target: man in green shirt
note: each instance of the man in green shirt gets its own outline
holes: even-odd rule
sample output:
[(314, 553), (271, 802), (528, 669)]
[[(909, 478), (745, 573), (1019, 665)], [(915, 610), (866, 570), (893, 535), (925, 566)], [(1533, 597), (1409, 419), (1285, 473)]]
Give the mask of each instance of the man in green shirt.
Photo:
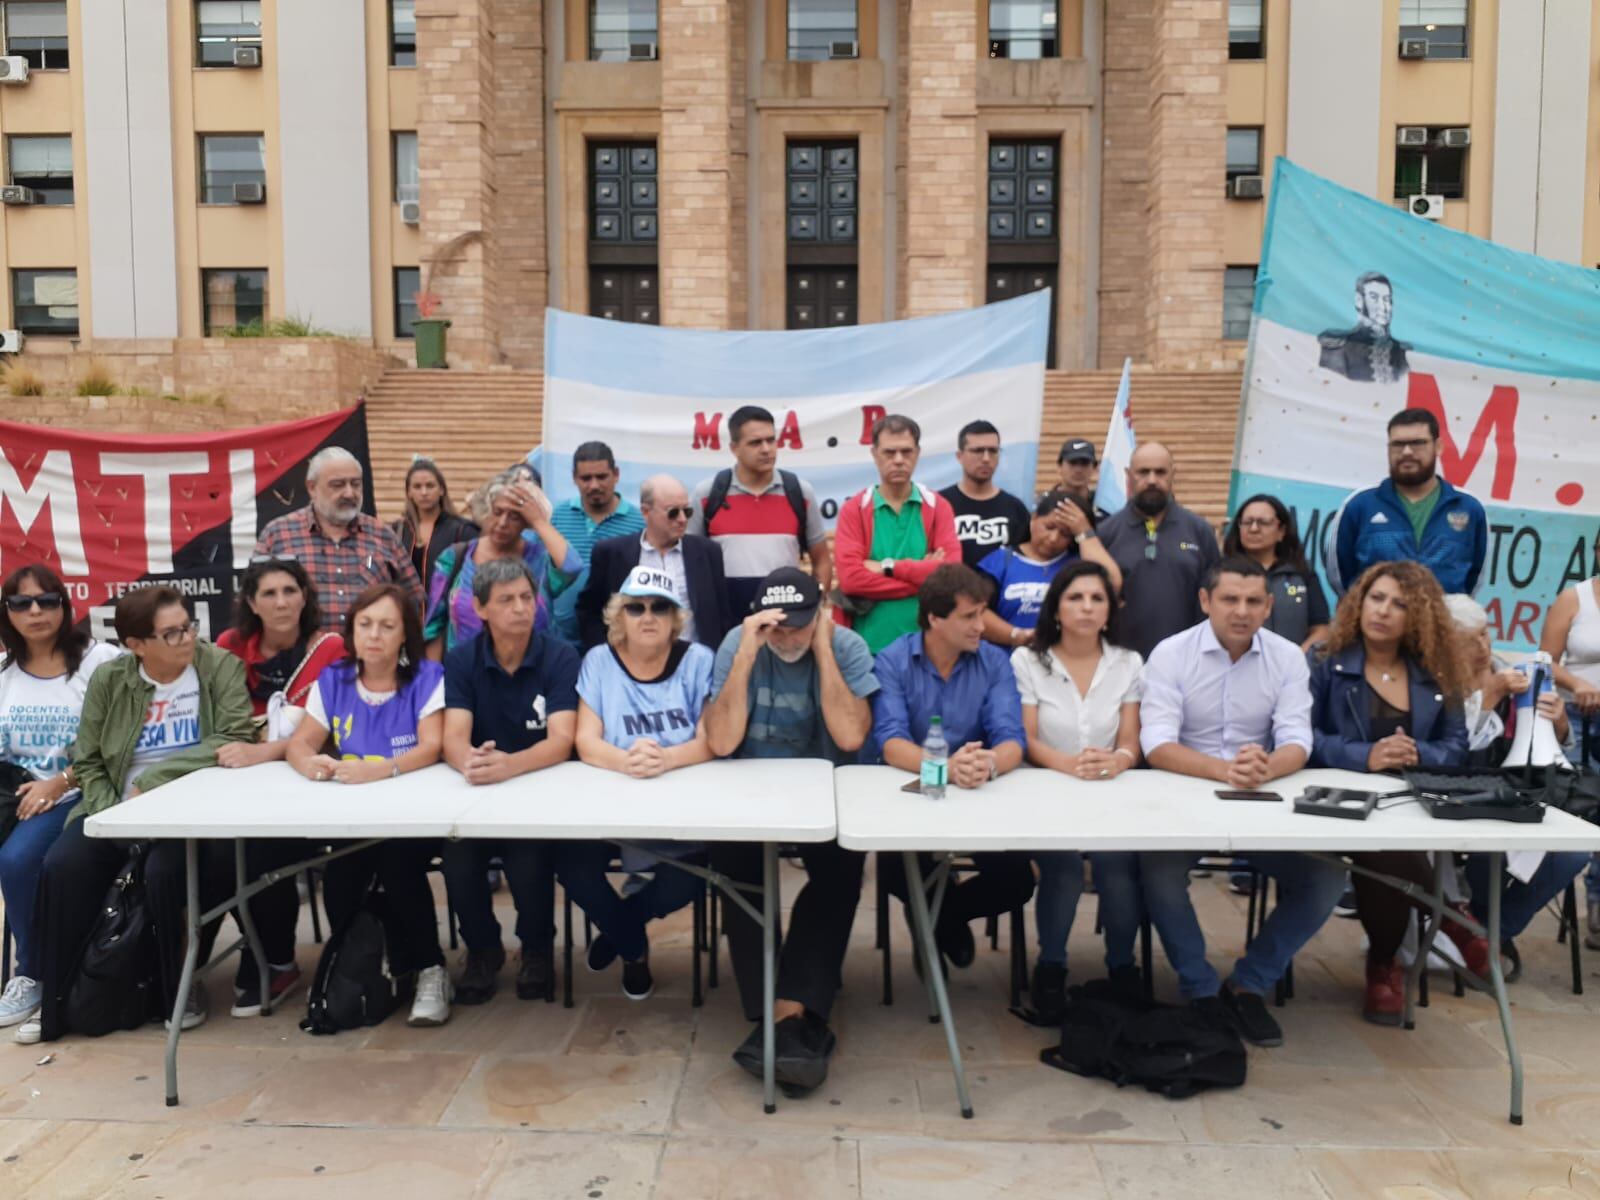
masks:
[(853, 496), (841, 507), (836, 533), (835, 561), (840, 590), (853, 617), (852, 624), (874, 654), (902, 635), (917, 629), (917, 593), (923, 581), (943, 562), (961, 562), (961, 551), (950, 501), (914, 481), (913, 476), (920, 454), (920, 428), (912, 418), (891, 414), (879, 420), (873, 429), (872, 456), (880, 474), (880, 483)]

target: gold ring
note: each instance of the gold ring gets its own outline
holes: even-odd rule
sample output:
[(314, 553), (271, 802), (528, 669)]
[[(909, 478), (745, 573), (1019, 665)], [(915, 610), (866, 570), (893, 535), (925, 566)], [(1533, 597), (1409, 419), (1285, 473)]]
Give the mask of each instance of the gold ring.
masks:
[(1099, 777), (1104, 778), (1108, 777), (1109, 773), (1109, 769), (1102, 768), (1099, 772)]

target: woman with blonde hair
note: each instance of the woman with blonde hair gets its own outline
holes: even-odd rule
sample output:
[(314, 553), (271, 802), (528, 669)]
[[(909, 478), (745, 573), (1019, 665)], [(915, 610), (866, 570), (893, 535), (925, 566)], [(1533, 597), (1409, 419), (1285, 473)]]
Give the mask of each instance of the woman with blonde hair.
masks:
[[(1327, 640), (1311, 665), (1313, 747), (1309, 765), (1367, 772), (1399, 771), (1409, 767), (1448, 767), (1466, 764), (1467, 732), (1461, 704), (1475, 683), (1456, 651), (1454, 629), (1442, 590), (1430, 571), (1414, 562), (1399, 561), (1372, 565), (1344, 595), (1334, 615)], [(1411, 919), (1412, 903), (1405, 895), (1359, 871), (1353, 874), (1358, 913), (1369, 940), (1363, 1017), (1377, 1024), (1399, 1025), (1403, 1013), (1404, 981), (1396, 956)], [(1355, 865), (1412, 882), (1427, 893), (1432, 891), (1434, 871), (1426, 854), (1412, 850), (1352, 855)], [(1470, 934), (1457, 922), (1447, 921), (1443, 928), (1473, 975), (1487, 975), (1489, 950), (1486, 939)]]

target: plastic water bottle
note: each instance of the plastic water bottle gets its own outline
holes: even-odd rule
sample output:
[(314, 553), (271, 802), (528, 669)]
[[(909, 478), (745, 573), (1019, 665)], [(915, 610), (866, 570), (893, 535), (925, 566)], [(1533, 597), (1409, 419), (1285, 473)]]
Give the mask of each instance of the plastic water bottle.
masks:
[(920, 773), (920, 783), (922, 794), (931, 799), (938, 800), (944, 798), (948, 779), (948, 744), (943, 733), (941, 716), (933, 715), (928, 733), (922, 745), (922, 757)]

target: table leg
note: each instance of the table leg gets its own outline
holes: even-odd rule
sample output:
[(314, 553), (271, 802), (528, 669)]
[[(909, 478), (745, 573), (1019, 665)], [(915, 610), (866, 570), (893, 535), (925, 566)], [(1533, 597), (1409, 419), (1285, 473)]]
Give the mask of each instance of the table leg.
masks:
[(1425, 974), (1430, 953), (1442, 921), (1444, 887), (1452, 856), (1442, 851), (1434, 854), (1435, 875), (1428, 916), (1419, 934), (1417, 953), (1405, 976), (1403, 1029), (1414, 1030), (1414, 1001), (1418, 991), (1419, 982)]
[(903, 857), (907, 882), (907, 896), (911, 906), (914, 930), (921, 951), (925, 977), (933, 993), (939, 1017), (943, 1024), (961, 1113), (964, 1118), (972, 1118), (973, 1110), (967, 1089), (957, 1036), (950, 1008), (924, 886), (916, 852), (904, 851)]
[[(257, 965), (260, 991), (260, 1015), (267, 1016), (271, 1010), (270, 970), (260, 938), (254, 924), (248, 900), (240, 900), (235, 911), (251, 953)], [(234, 840), (236, 887), (236, 897), (243, 894), (249, 883), (245, 861), (246, 839), (239, 838)]]
[(1490, 972), (1511, 1071), (1510, 1123), (1520, 1126), (1523, 1122), (1522, 1102), (1523, 1096), (1523, 1070), (1519, 1052), (1516, 1045), (1508, 997), (1506, 991), (1501, 961), (1501, 908), (1504, 865), (1503, 852), (1490, 852), (1487, 935), (1489, 946)]
[[(946, 855), (937, 860), (933, 874), (933, 895), (929, 910), (929, 927), (936, 930), (953, 864), (952, 856)], [(928, 1002), (928, 1022), (938, 1024), (940, 1019), (937, 998), (931, 982), (927, 977), (927, 960), (924, 955), (924, 984)], [(944, 968), (942, 953), (935, 957), (934, 963), (942, 980)], [(927, 880), (922, 885), (927, 888)]]
[(762, 1012), (764, 1113), (770, 1114), (776, 1111), (775, 1053), (775, 1030), (774, 1013), (776, 985), (776, 953), (775, 936), (778, 908), (778, 882), (777, 843), (766, 843), (763, 847), (763, 1004)]
[(169, 1107), (178, 1105), (177, 1051), (188, 994), (194, 978), (200, 942), (202, 913), (199, 902), (197, 844), (194, 838), (185, 839), (185, 860), (187, 903), (186, 914), (187, 940), (186, 950), (168, 1030), (165, 1055), (166, 1103)]

